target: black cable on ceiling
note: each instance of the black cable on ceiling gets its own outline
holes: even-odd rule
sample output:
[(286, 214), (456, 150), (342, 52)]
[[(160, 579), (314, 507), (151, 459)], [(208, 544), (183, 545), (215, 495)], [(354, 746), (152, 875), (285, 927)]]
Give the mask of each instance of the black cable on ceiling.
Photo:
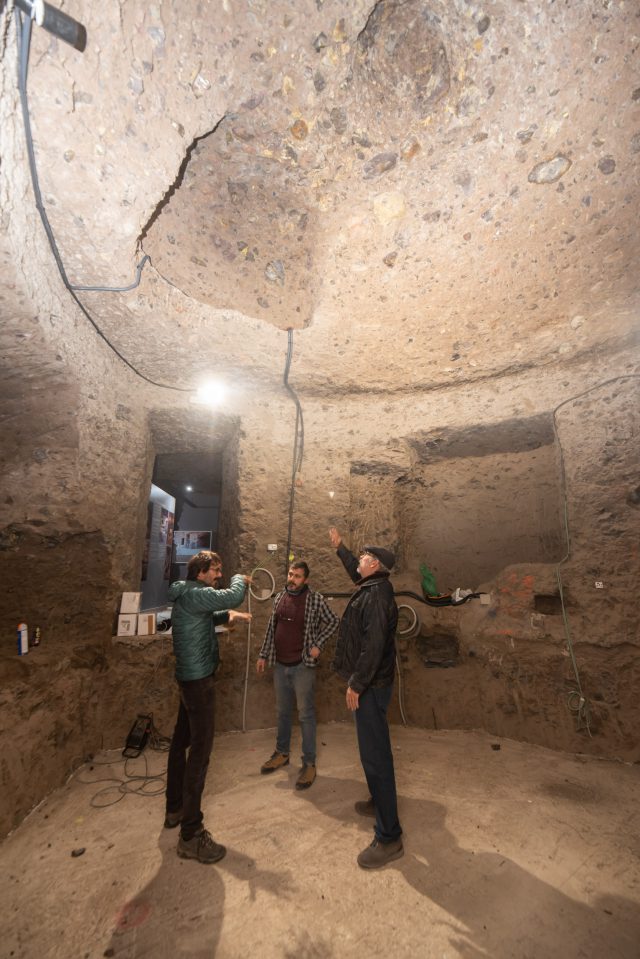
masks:
[(75, 284), (71, 288), (75, 291), (108, 292), (128, 292), (138, 287), (140, 283), (142, 270), (146, 263), (151, 261), (149, 255), (145, 254), (136, 269), (136, 276), (133, 282), (127, 286), (119, 287), (97, 286), (79, 285)]
[(75, 289), (88, 290), (123, 292), (134, 288), (139, 284), (141, 271), (148, 257), (143, 258), (138, 266), (136, 281), (130, 286), (121, 288), (75, 287), (70, 283), (43, 203), (39, 183), (30, 120), (27, 91), (27, 80), (32, 21), (32, 17), (28, 16), (25, 24), (19, 11), (16, 7), (14, 11), (18, 44), (18, 81), (31, 179), (36, 204), (46, 235), (63, 283), (72, 298), (98, 335), (115, 355), (139, 378), (154, 386), (179, 392), (192, 392), (193, 387), (179, 387), (155, 381), (138, 370), (111, 342), (100, 328), (76, 294)]

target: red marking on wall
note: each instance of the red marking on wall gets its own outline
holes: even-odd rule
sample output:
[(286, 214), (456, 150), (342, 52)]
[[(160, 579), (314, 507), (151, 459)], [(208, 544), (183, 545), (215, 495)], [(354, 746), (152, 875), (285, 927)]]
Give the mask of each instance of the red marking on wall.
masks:
[(521, 578), (515, 573), (510, 573), (507, 579), (506, 585), (500, 587), (499, 592), (504, 596), (506, 601), (501, 602), (500, 607), (507, 615), (517, 617), (521, 615), (523, 611), (531, 607), (532, 603), (532, 597), (535, 586), (535, 577), (531, 574), (527, 574)]

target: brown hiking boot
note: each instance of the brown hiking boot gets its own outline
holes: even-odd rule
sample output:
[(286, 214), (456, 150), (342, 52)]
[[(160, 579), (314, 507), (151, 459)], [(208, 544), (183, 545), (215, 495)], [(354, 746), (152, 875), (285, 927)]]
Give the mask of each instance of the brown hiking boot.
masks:
[(270, 773), (289, 764), (289, 756), (280, 753), (276, 751), (272, 755), (268, 761), (263, 764), (260, 770), (261, 774), (265, 774)]
[(316, 769), (315, 765), (308, 764), (304, 764), (301, 769), (296, 784), (296, 790), (303, 790), (309, 788), (313, 783), (316, 777)]
[(403, 844), (400, 838), (390, 843), (380, 843), (376, 837), (369, 846), (358, 855), (357, 860), (358, 864), (361, 868), (370, 869), (380, 868), (384, 866), (388, 863), (402, 857), (404, 853)]
[(356, 813), (362, 816), (375, 817), (376, 815), (375, 806), (372, 797), (367, 800), (360, 800), (355, 802), (354, 807)]

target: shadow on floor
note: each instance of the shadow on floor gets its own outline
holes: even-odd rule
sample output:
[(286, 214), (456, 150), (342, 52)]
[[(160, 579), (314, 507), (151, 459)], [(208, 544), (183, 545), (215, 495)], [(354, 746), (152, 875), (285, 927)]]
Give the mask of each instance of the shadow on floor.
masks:
[(224, 873), (246, 882), (250, 901), (255, 901), (258, 890), (267, 890), (271, 895), (285, 899), (293, 898), (295, 890), (289, 874), (259, 868), (254, 859), (228, 847), (226, 857), (218, 863), (206, 865), (180, 859), (175, 852), (179, 830), (163, 830), (159, 834), (158, 846), (162, 854), (162, 860), (154, 877), (131, 901), (127, 902), (118, 915), (109, 946), (103, 956), (118, 959), (211, 959), (216, 953), (224, 916), (225, 896)]
[[(405, 856), (384, 868), (397, 870), (414, 889), (449, 915), (440, 921), (451, 926), (450, 946), (466, 959), (593, 959), (597, 956), (628, 958), (639, 954), (640, 924), (636, 902), (617, 896), (599, 896), (594, 907), (578, 901), (534, 875), (498, 852), (480, 851), (462, 848), (445, 825), (447, 809), (439, 803), (399, 796), (399, 813), (404, 832)], [(353, 803), (368, 796), (364, 784), (351, 780), (319, 776), (314, 786), (302, 795), (321, 812), (343, 822), (359, 821), (367, 835), (362, 848), (367, 844), (374, 820), (356, 815)]]

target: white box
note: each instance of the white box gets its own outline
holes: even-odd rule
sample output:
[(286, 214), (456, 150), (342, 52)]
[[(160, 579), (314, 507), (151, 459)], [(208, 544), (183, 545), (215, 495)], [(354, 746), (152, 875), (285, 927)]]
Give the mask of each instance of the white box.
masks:
[(132, 636), (136, 634), (137, 618), (136, 614), (121, 614), (118, 618), (117, 636)]
[(137, 617), (137, 635), (152, 635), (156, 633), (156, 614), (151, 612), (149, 613), (140, 613)]
[(120, 609), (121, 613), (137, 613), (140, 611), (140, 607), (142, 592), (123, 592)]

